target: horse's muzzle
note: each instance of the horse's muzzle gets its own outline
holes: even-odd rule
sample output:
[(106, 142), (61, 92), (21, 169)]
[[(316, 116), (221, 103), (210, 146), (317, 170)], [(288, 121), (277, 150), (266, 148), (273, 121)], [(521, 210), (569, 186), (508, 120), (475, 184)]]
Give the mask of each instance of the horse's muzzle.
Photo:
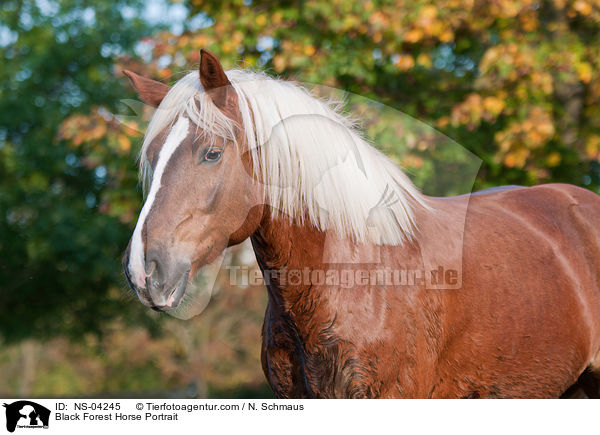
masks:
[[(156, 272), (150, 274), (146, 279), (146, 290), (151, 300), (150, 308), (157, 311), (168, 311), (177, 308), (183, 298), (187, 285), (190, 269), (189, 265), (183, 265), (178, 268), (181, 272), (169, 275), (179, 276), (178, 280), (171, 284), (175, 280), (169, 280), (171, 283), (160, 280), (160, 274)], [(159, 275), (158, 280), (156, 275)]]
[(180, 263), (172, 265), (167, 259), (161, 259), (157, 253), (149, 253), (146, 266), (146, 273), (145, 288), (140, 288), (133, 283), (128, 267), (129, 263), (129, 246), (122, 260), (123, 268), (128, 285), (135, 291), (140, 301), (148, 307), (156, 311), (167, 311), (172, 310), (178, 307), (182, 300), (186, 289), (190, 271), (190, 265), (185, 263)]

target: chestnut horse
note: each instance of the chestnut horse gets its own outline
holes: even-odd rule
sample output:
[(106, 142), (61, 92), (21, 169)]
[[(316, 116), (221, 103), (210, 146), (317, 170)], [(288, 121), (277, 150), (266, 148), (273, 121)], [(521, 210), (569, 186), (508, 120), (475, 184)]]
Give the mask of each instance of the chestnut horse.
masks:
[(356, 129), (336, 108), (293, 83), (242, 70), (225, 71), (216, 56), (203, 49), (199, 71), (188, 74), (171, 87), (126, 71), (141, 99), (158, 108), (150, 122), (141, 153), (142, 174), (150, 181), (147, 197), (123, 261), (126, 277), (143, 304), (161, 312), (177, 309), (195, 275), (228, 247), (250, 238), (267, 285), (268, 301), (263, 329), (262, 364), (267, 381), (280, 398), (449, 398), (486, 397), (521, 398), (558, 397), (567, 392), (597, 397), (600, 372), (600, 197), (575, 186), (552, 184), (533, 187), (505, 187), (452, 198), (433, 198), (421, 194), (399, 168), (367, 143)]

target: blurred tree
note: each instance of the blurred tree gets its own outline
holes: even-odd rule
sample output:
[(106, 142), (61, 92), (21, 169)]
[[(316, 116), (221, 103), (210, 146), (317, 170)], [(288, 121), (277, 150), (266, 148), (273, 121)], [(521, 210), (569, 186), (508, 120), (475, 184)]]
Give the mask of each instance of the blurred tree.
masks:
[[(221, 56), (227, 66), (256, 66), (289, 78), (337, 87), (381, 101), (435, 126), (484, 160), (477, 187), (510, 183), (526, 185), (557, 180), (598, 189), (600, 132), (600, 1), (596, 0), (436, 0), (397, 1), (359, 0), (294, 0), (279, 2), (256, 0), (185, 0), (191, 14), (187, 31), (179, 38), (167, 33), (159, 34), (152, 43), (153, 60), (144, 68), (151, 76), (167, 78), (183, 67), (198, 62), (198, 49), (207, 47)], [(422, 171), (428, 168), (435, 177), (436, 165), (423, 166), (418, 147), (402, 162)], [(440, 161), (448, 156), (428, 149)], [(404, 152), (397, 147), (386, 152), (399, 155)]]
[[(135, 187), (137, 181), (128, 137), (107, 134), (108, 111), (101, 108), (111, 108), (125, 95), (121, 81), (114, 76), (112, 56), (131, 51), (142, 36), (150, 34), (154, 29), (138, 18), (144, 1), (121, 1), (45, 0), (31, 1), (3, 0), (0, 12), (0, 199), (0, 334), (8, 342), (29, 336), (44, 337), (62, 333), (72, 336), (98, 330), (110, 319), (116, 316), (150, 322), (137, 302), (124, 304), (120, 257), (131, 231), (131, 221), (139, 202)], [(95, 148), (83, 147), (72, 131), (76, 119), (59, 132), (61, 121), (77, 112), (95, 114), (103, 120), (86, 119), (86, 126), (95, 128), (95, 134), (105, 139)], [(119, 220), (114, 214), (98, 212), (99, 203), (105, 194), (115, 198), (115, 207), (121, 207)]]
[[(92, 6), (78, 0), (4, 1), (0, 31), (2, 65), (0, 73), (0, 291), (3, 297), (2, 332), (9, 339), (36, 333), (92, 330), (123, 308), (110, 291), (122, 282), (116, 260), (123, 248), (140, 205), (133, 160), (140, 136), (136, 122), (118, 124), (112, 115), (126, 80), (116, 78), (124, 67), (169, 82), (199, 63), (199, 48), (209, 48), (222, 58), (226, 67), (258, 67), (283, 77), (340, 88), (380, 101), (435, 126), (484, 160), (476, 187), (512, 183), (517, 184), (562, 181), (598, 189), (600, 136), (600, 0), (441, 0), (389, 1), (367, 0), (290, 0), (279, 2), (256, 0), (180, 0), (190, 13), (182, 34), (154, 32), (137, 19), (141, 2), (98, 1)], [(461, 171), (461, 165), (439, 166), (462, 157), (441, 148), (431, 138), (405, 137), (393, 142), (394, 116), (369, 121), (365, 128), (387, 153), (397, 157), (425, 187), (430, 179), (446, 185), (449, 170)]]

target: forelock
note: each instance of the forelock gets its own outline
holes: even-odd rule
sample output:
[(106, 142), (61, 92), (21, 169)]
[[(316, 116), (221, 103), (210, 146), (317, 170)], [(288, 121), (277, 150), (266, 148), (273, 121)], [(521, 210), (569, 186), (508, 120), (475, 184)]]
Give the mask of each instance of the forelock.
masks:
[(198, 72), (194, 71), (187, 74), (172, 87), (154, 113), (150, 121), (139, 156), (140, 166), (140, 177), (145, 191), (152, 175), (152, 171), (148, 157), (148, 151), (154, 140), (171, 128), (180, 116), (187, 116), (196, 128), (192, 134), (196, 134), (196, 139), (208, 142), (215, 142), (219, 139), (237, 143), (236, 132), (236, 122), (228, 117), (214, 105), (210, 97), (204, 90), (199, 78)]

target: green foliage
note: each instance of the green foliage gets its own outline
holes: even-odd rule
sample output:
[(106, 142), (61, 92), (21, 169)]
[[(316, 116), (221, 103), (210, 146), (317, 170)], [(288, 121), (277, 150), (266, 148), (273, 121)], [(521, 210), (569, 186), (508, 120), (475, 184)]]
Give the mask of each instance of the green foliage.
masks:
[[(57, 334), (79, 335), (88, 331), (98, 331), (105, 322), (118, 315), (140, 320), (145, 318), (135, 302), (124, 303), (121, 290), (125, 286), (120, 269), (120, 257), (131, 231), (131, 223), (97, 211), (100, 200), (106, 192), (124, 192), (133, 199), (136, 194), (133, 155), (118, 155), (107, 148), (92, 160), (87, 149), (70, 146), (58, 137), (59, 127), (64, 119), (76, 112), (89, 113), (93, 106), (104, 105), (111, 109), (126, 93), (120, 80), (114, 76), (112, 55), (132, 51), (135, 42), (152, 30), (137, 18), (124, 18), (121, 12), (125, 6), (138, 12), (143, 2), (61, 0), (44, 2), (10, 0), (3, 2), (0, 12), (0, 27), (2, 34), (0, 77), (0, 296), (0, 333), (5, 340), (12, 341), (31, 336), (45, 337)], [(115, 168), (125, 172), (117, 184), (107, 176), (107, 168)]]
[[(599, 188), (598, 163), (600, 147), (600, 58), (598, 54), (600, 27), (600, 2), (596, 0), (499, 0), (492, 3), (469, 0), (366, 0), (296, 1), (274, 2), (259, 0), (187, 0), (186, 4), (195, 20), (201, 18), (206, 27), (175, 38), (167, 34), (158, 35), (148, 71), (160, 77), (168, 77), (185, 63), (177, 62), (183, 54), (191, 64), (198, 61), (197, 50), (207, 47), (222, 57), (227, 66), (258, 66), (274, 73), (308, 82), (336, 87), (380, 101), (436, 127), (483, 160), (476, 187), (504, 184), (530, 184), (558, 181)], [(412, 160), (425, 157), (415, 149)], [(402, 149), (388, 150), (400, 157)], [(429, 178), (437, 175), (430, 164)], [(436, 150), (426, 149), (430, 155), (439, 155)], [(428, 171), (427, 165), (414, 168)]]
[[(118, 315), (134, 324), (154, 325), (139, 302), (124, 300), (120, 260), (140, 205), (134, 157), (140, 137), (137, 123), (117, 124), (112, 116), (119, 99), (132, 95), (119, 71), (124, 67), (168, 82), (198, 63), (200, 48), (208, 48), (220, 56), (226, 67), (255, 67), (292, 79), (339, 88), (380, 102), (408, 114), (401, 122), (388, 110), (364, 122), (368, 133), (386, 153), (397, 159), (428, 193), (457, 193), (470, 187), (453, 183), (466, 171), (474, 171), (473, 157), (449, 140), (436, 140), (431, 128), (414, 121), (412, 117), (440, 130), (483, 161), (475, 187), (560, 181), (598, 188), (600, 140), (600, 2), (596, 0), (499, 0), (491, 3), (468, 0), (411, 1), (351, 0), (269, 2), (262, 0), (183, 0), (191, 18), (180, 35), (158, 32), (138, 19), (143, 1), (4, 0), (0, 14), (0, 296), (0, 335), (13, 342), (24, 337), (96, 332)], [(149, 55), (142, 61), (133, 53), (138, 40)], [(367, 103), (358, 97), (350, 102), (358, 111)], [(153, 370), (141, 365), (139, 369), (151, 378)]]

